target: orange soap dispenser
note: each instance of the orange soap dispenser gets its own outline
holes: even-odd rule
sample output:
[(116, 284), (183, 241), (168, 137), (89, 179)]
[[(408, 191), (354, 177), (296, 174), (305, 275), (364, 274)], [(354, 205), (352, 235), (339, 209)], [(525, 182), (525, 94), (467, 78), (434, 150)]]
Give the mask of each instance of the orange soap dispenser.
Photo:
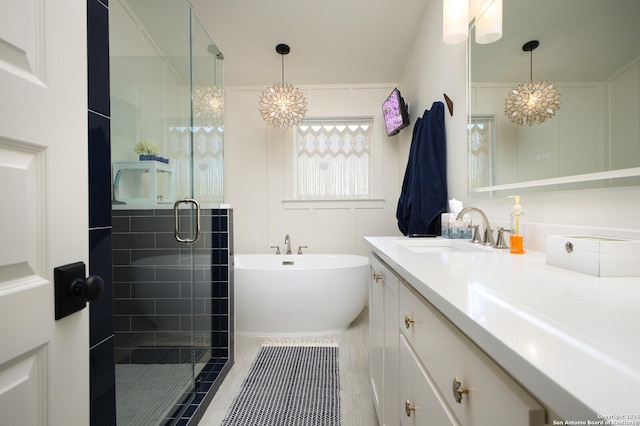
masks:
[(524, 241), (524, 214), (522, 211), (522, 207), (520, 204), (520, 197), (516, 195), (514, 196), (510, 196), (507, 198), (515, 198), (515, 203), (511, 214), (510, 227), (511, 225), (510, 234), (510, 252), (514, 254), (525, 254)]

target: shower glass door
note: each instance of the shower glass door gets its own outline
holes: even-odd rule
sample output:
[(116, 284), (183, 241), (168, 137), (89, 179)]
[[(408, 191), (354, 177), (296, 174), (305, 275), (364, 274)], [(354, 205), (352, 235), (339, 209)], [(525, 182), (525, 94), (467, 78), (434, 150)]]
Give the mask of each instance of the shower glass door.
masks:
[(116, 413), (119, 426), (174, 424), (197, 394), (202, 370), (212, 357), (212, 315), (215, 309), (212, 294), (212, 209), (223, 201), (223, 138), (222, 55), (193, 14), (187, 0), (114, 0), (109, 3), (112, 156), (113, 170), (113, 234), (116, 380)]

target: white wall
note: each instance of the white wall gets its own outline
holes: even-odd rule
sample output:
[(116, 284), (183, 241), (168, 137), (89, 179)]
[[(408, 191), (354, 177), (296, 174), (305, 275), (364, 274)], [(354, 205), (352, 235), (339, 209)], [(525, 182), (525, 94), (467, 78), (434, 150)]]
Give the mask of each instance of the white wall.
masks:
[[(466, 162), (466, 122), (467, 118), (466, 85), (466, 48), (464, 44), (456, 45), (443, 45), (442, 40), (442, 2), (438, 0), (429, 0), (424, 11), (421, 28), (415, 38), (411, 55), (399, 82), (404, 97), (411, 100), (411, 119), (412, 123), (437, 101), (444, 102), (444, 92), (453, 102), (453, 116), (445, 109), (445, 127), (447, 143), (447, 177), (449, 198), (465, 199), (467, 183)], [(402, 133), (400, 173), (404, 174), (412, 135), (410, 131)]]
[(308, 101), (307, 117), (374, 117), (373, 154), (373, 200), (320, 202), (291, 200), (292, 130), (280, 130), (267, 125), (258, 112), (258, 100), (264, 87), (226, 87), (225, 92), (226, 118), (225, 126), (226, 200), (234, 209), (234, 244), (237, 253), (258, 253), (275, 252), (270, 246), (279, 245), (283, 253), (285, 235), (289, 233), (293, 252), (302, 244), (309, 247), (302, 251), (310, 253), (345, 253), (366, 254), (368, 250), (362, 237), (366, 235), (388, 235), (398, 234), (395, 218), (396, 205), (400, 190), (398, 148), (399, 136), (387, 137), (382, 120), (381, 105), (396, 84), (386, 84), (339, 86), (300, 86)]
[[(483, 209), (493, 225), (508, 225), (512, 201), (505, 198), (469, 198), (467, 190), (466, 112), (466, 59), (465, 45), (443, 45), (442, 40), (442, 2), (438, 0), (429, 0), (424, 12), (422, 28), (416, 36), (411, 57), (398, 83), (405, 96), (412, 100), (412, 120), (435, 100), (441, 100), (444, 91), (455, 101), (454, 117), (446, 116), (445, 120), (448, 148), (448, 197), (463, 200), (466, 206), (472, 205)], [(522, 201), (527, 221), (526, 233), (528, 249), (544, 251), (544, 242), (546, 234), (577, 233), (617, 237), (640, 238), (640, 186), (622, 188), (545, 192), (523, 196)], [(402, 135), (402, 148), (400, 168), (404, 168), (411, 133), (407, 132)], [(640, 117), (635, 117), (637, 123)]]

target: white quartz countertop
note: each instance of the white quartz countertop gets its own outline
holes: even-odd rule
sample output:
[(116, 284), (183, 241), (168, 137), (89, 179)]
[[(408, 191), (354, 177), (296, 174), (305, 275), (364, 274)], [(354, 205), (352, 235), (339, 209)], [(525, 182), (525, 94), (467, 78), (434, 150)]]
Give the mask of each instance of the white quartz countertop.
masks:
[[(375, 252), (492, 358), (534, 395), (567, 421), (606, 420), (607, 416), (624, 416), (609, 424), (640, 425), (640, 278), (601, 278), (547, 265), (545, 253), (529, 252), (523, 255), (515, 255), (503, 250), (482, 247), (475, 251), (429, 250), (418, 252), (407, 245), (413, 240), (405, 237), (364, 237)], [(443, 244), (472, 245), (465, 240), (443, 240)]]

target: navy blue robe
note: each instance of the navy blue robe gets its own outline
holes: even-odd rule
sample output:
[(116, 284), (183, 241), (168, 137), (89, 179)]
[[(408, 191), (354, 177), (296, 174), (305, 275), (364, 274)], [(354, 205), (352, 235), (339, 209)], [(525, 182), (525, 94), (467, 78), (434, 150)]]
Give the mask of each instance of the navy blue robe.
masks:
[(398, 203), (396, 214), (399, 229), (404, 235), (417, 234), (430, 234), (439, 235), (441, 231), (440, 214), (446, 210), (448, 200), (447, 195), (446, 164), (446, 141), (444, 123), (444, 104), (440, 102), (434, 102), (430, 110), (425, 110), (422, 118), (418, 118), (414, 127), (408, 162)]

